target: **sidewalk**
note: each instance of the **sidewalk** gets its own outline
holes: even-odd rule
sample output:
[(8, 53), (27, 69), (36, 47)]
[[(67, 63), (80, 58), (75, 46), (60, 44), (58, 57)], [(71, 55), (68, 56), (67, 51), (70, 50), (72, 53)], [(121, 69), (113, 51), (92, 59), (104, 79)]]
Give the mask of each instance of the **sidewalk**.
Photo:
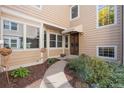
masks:
[(71, 86), (66, 78), (65, 74), (64, 73), (64, 68), (67, 62), (65, 61), (59, 61), (57, 62), (50, 67), (46, 72), (44, 78), (41, 83), (40, 87), (43, 88), (72, 88), (72, 86)]

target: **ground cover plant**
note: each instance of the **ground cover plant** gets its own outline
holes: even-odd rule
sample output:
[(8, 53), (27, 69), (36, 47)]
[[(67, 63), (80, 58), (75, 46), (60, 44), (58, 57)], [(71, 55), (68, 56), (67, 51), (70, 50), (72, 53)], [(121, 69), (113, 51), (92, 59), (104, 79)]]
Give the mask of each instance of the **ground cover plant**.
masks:
[[(36, 82), (38, 83), (34, 86), (36, 87), (40, 87), (40, 84), (42, 80), (47, 69), (54, 63), (60, 60), (54, 58), (53, 57), (54, 61), (51, 61), (49, 65), (49, 61), (47, 59), (44, 63), (40, 64), (31, 66), (23, 68), (24, 67), (19, 68), (15, 70), (9, 71), (8, 74), (9, 72), (10, 86), (8, 83), (6, 77), (5, 72), (0, 73), (0, 88), (24, 88), (28, 86), (29, 86), (35, 82)], [(32, 87), (34, 87), (33, 85)], [(38, 81), (40, 82), (37, 82)]]
[(85, 82), (90, 86), (88, 87), (99, 87), (103, 88), (110, 87), (124, 87), (124, 66), (119, 66), (118, 64), (114, 63), (107, 62), (101, 59), (97, 58), (96, 57), (92, 58), (84, 54), (83, 54), (78, 58), (77, 58), (70, 60), (70, 61), (67, 65), (68, 68), (74, 72), (81, 81), (82, 82), (86, 81)]

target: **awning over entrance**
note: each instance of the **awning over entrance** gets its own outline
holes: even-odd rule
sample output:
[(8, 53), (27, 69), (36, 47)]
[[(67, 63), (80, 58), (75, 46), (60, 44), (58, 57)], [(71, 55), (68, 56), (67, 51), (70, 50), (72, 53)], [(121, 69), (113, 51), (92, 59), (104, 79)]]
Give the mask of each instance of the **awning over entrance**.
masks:
[(67, 34), (73, 32), (83, 33), (83, 30), (82, 25), (78, 25), (78, 26), (70, 28), (66, 30), (62, 31), (62, 34)]

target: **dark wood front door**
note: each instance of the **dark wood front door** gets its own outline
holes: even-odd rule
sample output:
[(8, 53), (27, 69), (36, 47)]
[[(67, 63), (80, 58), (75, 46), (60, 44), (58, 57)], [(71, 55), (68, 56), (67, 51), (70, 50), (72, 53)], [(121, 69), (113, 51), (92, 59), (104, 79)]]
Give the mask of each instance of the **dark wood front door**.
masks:
[(74, 34), (70, 34), (70, 53), (73, 55), (78, 55), (79, 53), (79, 33), (72, 33)]

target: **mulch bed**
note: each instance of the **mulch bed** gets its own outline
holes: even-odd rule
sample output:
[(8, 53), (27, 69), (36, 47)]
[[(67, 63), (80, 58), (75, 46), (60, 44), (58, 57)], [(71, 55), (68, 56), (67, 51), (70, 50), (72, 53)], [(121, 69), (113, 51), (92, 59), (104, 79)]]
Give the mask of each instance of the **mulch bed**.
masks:
[(72, 86), (72, 87), (77, 88), (88, 88), (89, 87), (87, 83), (84, 82), (86, 81), (81, 81), (75, 73), (66, 66), (64, 70), (64, 72), (66, 76), (67, 79)]
[[(48, 64), (47, 60), (46, 62), (45, 62), (42, 64), (40, 64), (32, 66), (26, 67), (30, 72), (29, 76), (28, 76), (24, 78), (14, 78), (10, 76), (11, 71), (9, 71), (10, 85), (8, 85), (7, 80), (5, 74), (6, 73), (0, 73), (0, 88), (22, 88), (26, 87), (26, 86), (31, 84), (36, 81), (40, 79), (42, 80), (46, 71), (52, 64)], [(56, 59), (56, 63), (58, 60), (59, 59)]]

